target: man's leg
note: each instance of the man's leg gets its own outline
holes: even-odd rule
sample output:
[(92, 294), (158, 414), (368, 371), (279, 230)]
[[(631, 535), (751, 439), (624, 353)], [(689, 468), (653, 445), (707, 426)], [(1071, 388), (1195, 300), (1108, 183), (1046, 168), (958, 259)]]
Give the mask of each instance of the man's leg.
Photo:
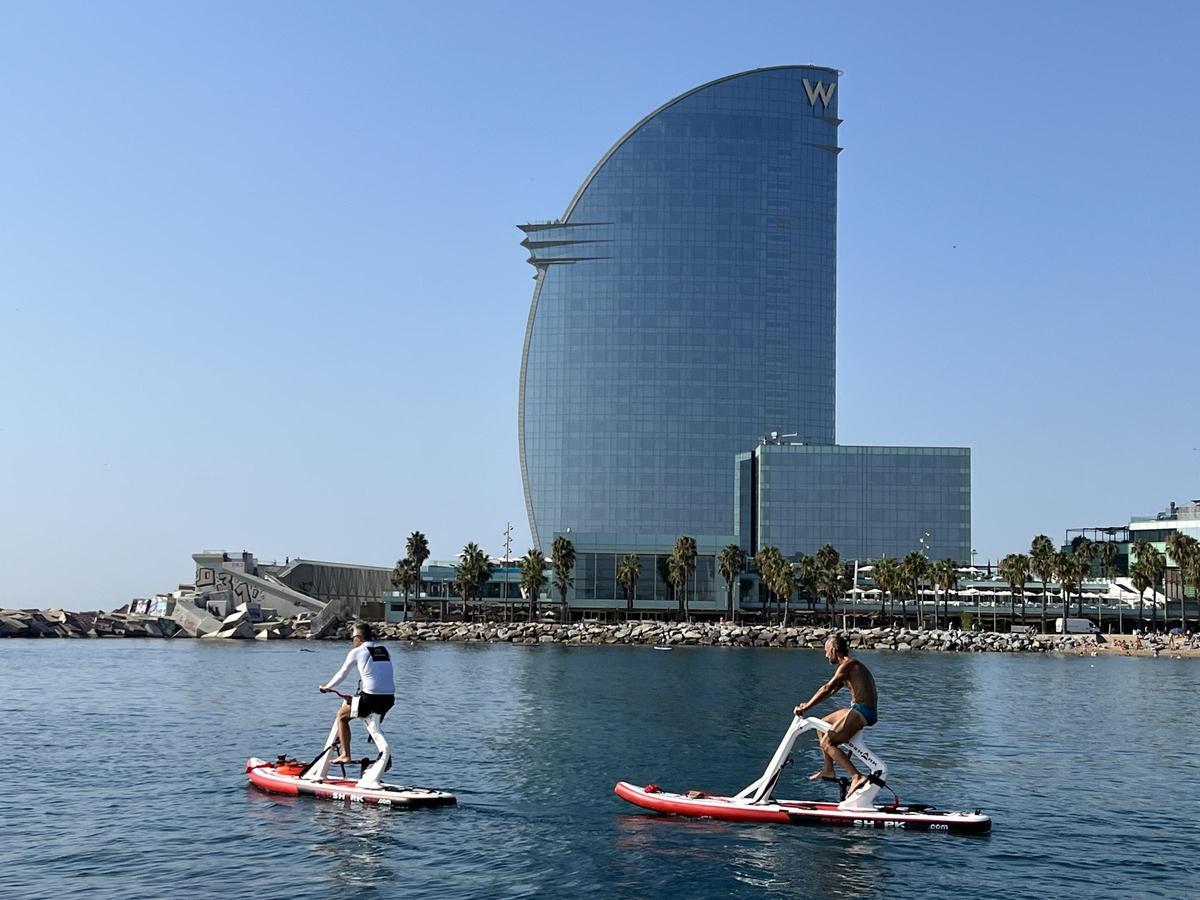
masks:
[(338, 731), (338, 737), (341, 748), (341, 752), (339, 756), (331, 760), (331, 763), (344, 763), (351, 762), (350, 753), (350, 742), (351, 738), (349, 722), (350, 716), (350, 703), (344, 701), (336, 716), (336, 720)]
[[(820, 745), (823, 755), (823, 765), (821, 769), (809, 776), (809, 781), (838, 780), (834, 767), (834, 760), (827, 748), (825, 734), (820, 737)], [(823, 721), (828, 722), (831, 726), (831, 731), (838, 731), (850, 709), (842, 709), (829, 714), (823, 717)]]
[(868, 777), (858, 771), (846, 753), (842, 751), (839, 745), (849, 740), (865, 726), (865, 719), (856, 711), (847, 708), (842, 716), (840, 722), (822, 736), (821, 745), (827, 759), (831, 757), (851, 775), (851, 782), (847, 795), (861, 787)]

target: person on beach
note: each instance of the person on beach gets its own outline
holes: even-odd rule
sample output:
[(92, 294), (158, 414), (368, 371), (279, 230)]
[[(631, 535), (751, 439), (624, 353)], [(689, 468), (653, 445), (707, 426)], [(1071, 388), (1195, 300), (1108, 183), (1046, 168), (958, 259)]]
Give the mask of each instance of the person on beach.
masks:
[[(352, 667), (357, 667), (360, 681), (357, 709), (357, 717), (364, 718), (374, 713), (379, 715), (381, 721), (394, 704), (394, 677), (392, 663), (386, 647), (374, 641), (370, 625), (359, 623), (354, 626), (352, 637), (353, 648), (349, 652), (342, 666), (329, 682), (318, 687), (321, 693), (331, 692), (348, 675)], [(350, 701), (344, 701), (335, 718), (341, 752), (331, 763), (347, 763), (352, 761), (350, 754), (351, 737), (349, 723), (352, 707)]]
[(795, 707), (795, 716), (804, 716), (812, 708), (833, 695), (845, 685), (849, 685), (852, 705), (822, 717), (833, 727), (822, 735), (820, 743), (824, 758), (822, 769), (809, 776), (811, 781), (828, 780), (837, 781), (837, 776), (833, 765), (835, 761), (851, 775), (847, 797), (865, 784), (867, 776), (859, 772), (839, 745), (849, 740), (863, 728), (873, 726), (877, 720), (877, 691), (873, 677), (865, 665), (850, 655), (847, 641), (844, 635), (836, 634), (829, 637), (824, 647), (826, 659), (837, 668), (834, 675), (806, 702)]

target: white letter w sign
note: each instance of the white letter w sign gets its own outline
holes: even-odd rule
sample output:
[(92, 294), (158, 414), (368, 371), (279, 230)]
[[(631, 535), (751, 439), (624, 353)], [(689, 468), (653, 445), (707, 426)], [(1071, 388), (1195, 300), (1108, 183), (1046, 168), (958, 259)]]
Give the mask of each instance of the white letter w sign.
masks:
[(805, 78), (802, 82), (807, 95), (810, 106), (814, 106), (818, 97), (826, 108), (830, 103), (836, 90), (837, 83), (824, 84), (818, 81), (815, 85), (811, 84), (809, 80)]

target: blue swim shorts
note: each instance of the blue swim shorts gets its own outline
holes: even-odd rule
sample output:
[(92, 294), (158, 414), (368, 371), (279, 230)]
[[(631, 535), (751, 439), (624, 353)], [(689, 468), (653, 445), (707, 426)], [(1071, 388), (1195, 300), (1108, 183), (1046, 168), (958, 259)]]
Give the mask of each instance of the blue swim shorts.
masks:
[(873, 726), (878, 720), (877, 712), (874, 706), (859, 702), (853, 702), (850, 709), (860, 714), (863, 718), (867, 726)]

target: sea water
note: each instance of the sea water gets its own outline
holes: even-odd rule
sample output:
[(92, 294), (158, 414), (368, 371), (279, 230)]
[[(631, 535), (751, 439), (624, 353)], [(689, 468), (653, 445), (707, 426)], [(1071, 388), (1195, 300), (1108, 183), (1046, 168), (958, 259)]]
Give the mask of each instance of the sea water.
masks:
[[(8, 743), (7, 782), (0, 794), (0, 895), (18, 897), (696, 897), (1194, 896), (1199, 881), (1194, 827), (1200, 818), (1196, 764), (1198, 662), (1194, 660), (993, 654), (862, 653), (879, 684), (880, 723), (866, 732), (867, 744), (890, 764), (890, 783), (904, 800), (988, 812), (995, 828), (985, 837), (739, 824), (664, 817), (629, 806), (611, 792), (616, 780), (727, 794), (758, 777), (787, 727), (793, 705), (809, 697), (833, 671), (818, 651), (774, 649), (526, 646), (392, 643), (398, 699), (384, 726), (394, 752), (390, 781), (451, 790), (459, 806), (412, 812), (265, 795), (246, 785), (245, 758), (286, 753), (308, 759), (321, 749), (338, 702), (316, 688), (337, 669), (350, 645), (324, 642), (235, 643), (175, 640), (0, 640), (0, 717)], [(774, 796), (829, 799), (830, 789), (803, 780), (820, 765), (815, 743), (803, 735)], [(360, 724), (355, 724), (354, 755), (373, 753)]]

